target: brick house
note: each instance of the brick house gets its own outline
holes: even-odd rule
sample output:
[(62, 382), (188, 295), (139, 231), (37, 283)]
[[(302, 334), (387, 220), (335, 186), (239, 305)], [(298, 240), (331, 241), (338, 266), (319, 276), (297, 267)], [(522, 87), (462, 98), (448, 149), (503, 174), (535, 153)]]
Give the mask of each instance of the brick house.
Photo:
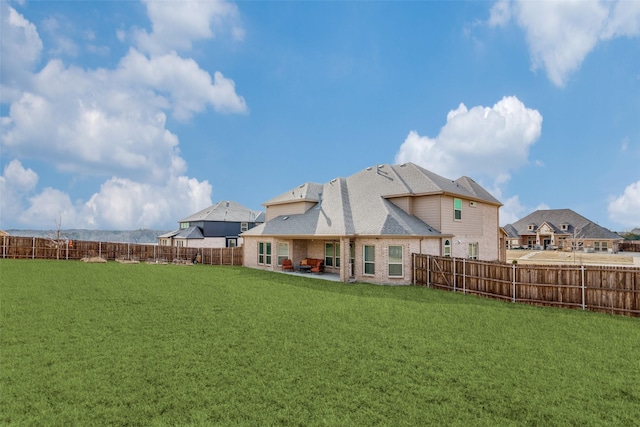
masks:
[(499, 225), (499, 202), (471, 178), (466, 177), (450, 180), (411, 163), (396, 165), (383, 164), (369, 167), (346, 178), (336, 178), (324, 184), (304, 183), (264, 203), (266, 210), (265, 223), (243, 233), (244, 266), (278, 271), (284, 259), (291, 259), (296, 266), (304, 258), (323, 259), (325, 271), (339, 275), (342, 282), (354, 280), (382, 284), (411, 284), (412, 253), (417, 253), (459, 257), (493, 261), (503, 258), (500, 241), (504, 241)]
[(570, 209), (553, 209), (551, 210), (537, 210), (512, 224), (507, 225), (503, 227), (507, 234), (507, 247), (512, 248), (543, 249), (578, 250), (590, 252), (618, 252), (618, 247), (623, 238), (617, 234), (593, 222)]

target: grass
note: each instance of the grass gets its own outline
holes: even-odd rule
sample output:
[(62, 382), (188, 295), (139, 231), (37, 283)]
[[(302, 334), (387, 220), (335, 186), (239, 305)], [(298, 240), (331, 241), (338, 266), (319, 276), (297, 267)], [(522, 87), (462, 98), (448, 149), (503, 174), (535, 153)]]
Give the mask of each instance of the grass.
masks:
[(238, 267), (96, 264), (67, 261), (0, 260), (0, 425), (310, 425), (636, 425), (640, 416), (640, 320), (579, 311), (525, 306), (423, 288), (344, 284)]

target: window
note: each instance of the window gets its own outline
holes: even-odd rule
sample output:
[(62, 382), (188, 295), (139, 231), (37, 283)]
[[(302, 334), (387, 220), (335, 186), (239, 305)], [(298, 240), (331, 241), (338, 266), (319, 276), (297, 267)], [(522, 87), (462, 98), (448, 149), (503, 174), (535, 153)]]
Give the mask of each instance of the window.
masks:
[(258, 242), (258, 264), (263, 265), (271, 265), (271, 242)]
[(280, 242), (278, 243), (277, 252), (277, 265), (280, 266), (282, 265), (284, 260), (289, 258), (289, 244), (286, 242)]
[(472, 243), (469, 243), (469, 259), (478, 259), (478, 243), (476, 242)]
[(461, 220), (462, 214), (462, 203), (461, 199), (454, 199), (454, 220)]
[(399, 245), (388, 246), (388, 275), (391, 277), (403, 277), (403, 247)]
[(325, 245), (325, 260), (324, 265), (328, 267), (332, 267), (334, 265), (333, 260), (334, 262), (334, 244), (330, 242), (326, 242)]
[(248, 223), (246, 222), (241, 222), (240, 231), (241, 233), (244, 232), (248, 231)]
[(444, 242), (443, 251), (443, 256), (448, 257), (452, 256), (451, 255), (451, 244), (450, 240), (446, 239)]
[(235, 238), (227, 238), (226, 241), (226, 247), (237, 247), (237, 239)]
[(594, 250), (596, 251), (600, 251), (600, 242), (596, 241), (594, 243)]
[(180, 229), (185, 229), (189, 227), (189, 222), (181, 222), (180, 225)]
[(364, 274), (369, 275), (375, 275), (375, 246), (371, 245), (364, 245)]
[(340, 267), (340, 242), (325, 242), (325, 256), (324, 265), (330, 267)]

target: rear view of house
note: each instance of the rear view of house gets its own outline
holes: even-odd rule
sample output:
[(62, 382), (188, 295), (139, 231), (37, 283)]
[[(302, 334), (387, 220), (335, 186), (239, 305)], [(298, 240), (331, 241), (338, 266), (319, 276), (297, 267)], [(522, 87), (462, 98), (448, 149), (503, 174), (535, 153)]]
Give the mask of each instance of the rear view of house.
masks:
[(411, 253), (418, 253), (486, 260), (501, 259), (499, 219), (500, 202), (469, 177), (450, 180), (411, 163), (396, 165), (378, 165), (369, 167), (346, 178), (336, 178), (324, 184), (304, 183), (264, 203), (266, 210), (265, 223), (243, 233), (245, 266), (278, 271), (285, 259), (291, 259), (294, 265), (307, 258), (323, 260), (325, 271), (339, 274), (342, 281), (355, 280), (376, 283), (407, 284), (411, 282)]
[(179, 221), (179, 229), (158, 237), (158, 244), (165, 246), (196, 247), (211, 247), (218, 248), (239, 246), (242, 242), (239, 234), (264, 222), (264, 212), (252, 210), (232, 201), (221, 201), (213, 205)]

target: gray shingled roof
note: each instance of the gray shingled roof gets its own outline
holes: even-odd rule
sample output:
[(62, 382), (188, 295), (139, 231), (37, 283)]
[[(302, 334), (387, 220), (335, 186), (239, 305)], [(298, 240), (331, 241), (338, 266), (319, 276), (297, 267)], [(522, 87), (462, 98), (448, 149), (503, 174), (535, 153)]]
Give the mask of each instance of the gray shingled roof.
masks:
[(180, 222), (212, 221), (241, 222), (264, 222), (264, 212), (252, 210), (232, 201), (221, 201), (190, 216), (179, 221)]
[[(594, 223), (570, 209), (554, 209), (552, 210), (537, 210), (514, 223), (503, 227), (506, 231), (508, 227), (514, 229), (518, 235), (528, 235), (535, 234), (535, 229), (534, 231), (527, 229), (530, 224), (535, 225), (536, 229), (545, 223), (552, 227), (555, 232), (573, 235), (574, 231), (576, 232), (576, 238), (585, 239), (622, 239), (622, 237), (615, 233)], [(561, 224), (568, 224), (567, 230), (561, 230)]]
[(242, 234), (245, 235), (299, 235), (303, 236), (380, 235), (411, 236), (439, 236), (440, 232), (430, 225), (407, 213), (392, 203), (388, 198), (407, 195), (440, 194), (446, 193), (498, 205), (501, 203), (469, 177), (462, 177), (455, 181), (440, 176), (412, 163), (406, 163), (401, 165), (379, 165), (368, 168), (346, 178), (336, 178), (325, 184), (307, 183), (294, 188), (264, 203), (267, 206), (303, 200), (319, 202), (317, 206), (302, 214), (279, 216)]

